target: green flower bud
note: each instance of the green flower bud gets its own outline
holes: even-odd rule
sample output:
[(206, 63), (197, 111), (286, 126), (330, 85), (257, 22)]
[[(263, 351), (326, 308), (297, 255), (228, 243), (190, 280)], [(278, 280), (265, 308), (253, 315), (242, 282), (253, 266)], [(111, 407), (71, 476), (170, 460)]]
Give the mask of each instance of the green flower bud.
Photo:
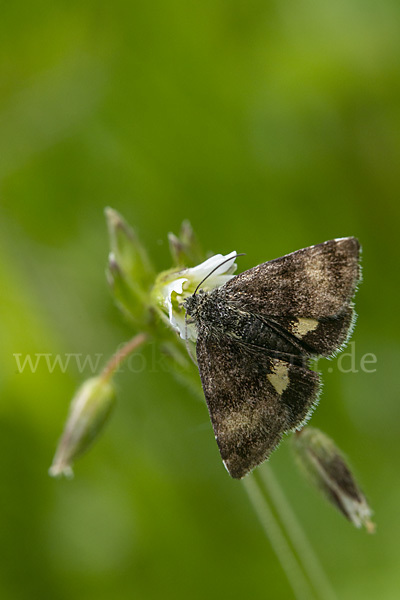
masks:
[(68, 418), (51, 466), (48, 473), (54, 477), (62, 475), (73, 476), (72, 465), (75, 460), (89, 448), (102, 429), (109, 417), (115, 402), (115, 392), (113, 384), (107, 379), (101, 376), (89, 379), (81, 385), (72, 401)]
[(173, 264), (177, 266), (181, 266), (185, 264), (185, 254), (184, 245), (176, 235), (170, 232), (168, 235), (169, 246), (171, 255), (172, 256)]
[(320, 430), (307, 426), (293, 436), (294, 448), (300, 465), (306, 473), (309, 479), (322, 491), (329, 501), (337, 507), (347, 519), (357, 527), (364, 526), (370, 534), (374, 532), (375, 526), (371, 521), (372, 512), (362, 492), (358, 486), (350, 470), (346, 460), (333, 441)]
[(141, 323), (143, 314), (146, 310), (146, 306), (138, 294), (132, 287), (122, 271), (113, 254), (110, 253), (108, 261), (108, 265), (106, 273), (108, 283), (112, 292), (115, 301), (118, 307), (125, 316), (136, 324)]
[(118, 212), (110, 208), (106, 208), (105, 213), (107, 221), (110, 241), (110, 252), (107, 273), (107, 278), (116, 300), (120, 307), (137, 321), (142, 320), (143, 312), (147, 309), (149, 291), (154, 281), (155, 274), (146, 252), (137, 237), (134, 231), (126, 222)]
[(205, 256), (191, 226), (190, 221), (186, 220), (182, 223), (179, 236), (177, 236), (172, 233), (168, 234), (169, 245), (173, 263), (176, 266), (183, 267), (181, 266), (191, 267), (205, 260)]

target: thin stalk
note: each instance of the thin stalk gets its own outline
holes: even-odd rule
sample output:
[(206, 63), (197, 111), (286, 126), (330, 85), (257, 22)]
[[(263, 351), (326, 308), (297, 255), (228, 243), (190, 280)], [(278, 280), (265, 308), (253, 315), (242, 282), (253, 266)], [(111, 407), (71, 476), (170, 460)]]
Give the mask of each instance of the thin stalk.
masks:
[(298, 520), (270, 466), (265, 464), (259, 471), (262, 482), (266, 489), (272, 501), (284, 528), (287, 536), (290, 540), (298, 556), (304, 571), (308, 577), (320, 600), (336, 600), (337, 598), (335, 593), (312, 546)]
[(101, 374), (101, 378), (106, 381), (110, 379), (114, 373), (119, 367), (124, 360), (133, 352), (137, 350), (148, 338), (148, 335), (145, 333), (139, 333), (130, 340), (121, 348), (113, 355), (107, 364), (104, 368)]
[(267, 537), (283, 569), (292, 588), (296, 600), (310, 600), (315, 597), (294, 553), (287, 540), (264, 495), (260, 489), (259, 485), (253, 474), (243, 480), (244, 486), (255, 511)]

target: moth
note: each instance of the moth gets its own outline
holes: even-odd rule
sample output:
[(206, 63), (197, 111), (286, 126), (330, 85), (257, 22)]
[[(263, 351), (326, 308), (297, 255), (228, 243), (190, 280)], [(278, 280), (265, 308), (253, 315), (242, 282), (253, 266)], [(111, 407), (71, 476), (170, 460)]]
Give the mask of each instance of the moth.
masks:
[(268, 458), (286, 433), (301, 429), (317, 403), (321, 385), (320, 374), (310, 368), (310, 361), (319, 357), (332, 357), (345, 345), (353, 328), (355, 317), (352, 299), (360, 280), (359, 243), (355, 237), (346, 237), (311, 246), (257, 266), (239, 274), (222, 286), (207, 292), (201, 289), (183, 302), (188, 322), (194, 323), (197, 331), (196, 354), (203, 389), (216, 439), (224, 465), (232, 477), (239, 479)]

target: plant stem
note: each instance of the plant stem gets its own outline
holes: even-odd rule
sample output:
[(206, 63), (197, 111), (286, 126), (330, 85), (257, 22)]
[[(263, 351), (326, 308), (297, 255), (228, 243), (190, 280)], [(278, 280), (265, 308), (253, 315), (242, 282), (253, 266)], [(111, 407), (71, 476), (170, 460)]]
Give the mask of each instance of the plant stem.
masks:
[(103, 370), (101, 374), (101, 378), (106, 381), (110, 379), (115, 371), (116, 371), (127, 356), (138, 349), (148, 338), (148, 334), (144, 333), (139, 333), (130, 340), (121, 348), (113, 355)]
[(274, 550), (292, 588), (296, 600), (310, 600), (315, 597), (311, 588), (302, 570), (294, 553), (287, 540), (264, 495), (261, 491), (258, 483), (253, 474), (243, 480), (244, 486), (260, 522)]
[(336, 595), (310, 542), (307, 537), (275, 476), (270, 465), (264, 465), (259, 471), (262, 482), (266, 489), (271, 499), (289, 538), (298, 556), (304, 571), (308, 577), (320, 600), (336, 600)]

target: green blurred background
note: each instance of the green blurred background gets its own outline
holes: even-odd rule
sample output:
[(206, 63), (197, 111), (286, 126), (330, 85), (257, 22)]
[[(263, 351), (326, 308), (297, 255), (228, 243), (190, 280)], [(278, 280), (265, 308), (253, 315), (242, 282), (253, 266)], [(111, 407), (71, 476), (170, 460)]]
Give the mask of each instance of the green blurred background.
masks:
[[(357, 296), (358, 323), (354, 335), (358, 372), (340, 373), (336, 362), (321, 364), (326, 387), (311, 423), (329, 433), (348, 455), (375, 512), (378, 533), (373, 537), (352, 527), (311, 489), (296, 471), (287, 442), (274, 454), (271, 464), (322, 561), (340, 599), (394, 600), (400, 597), (399, 383), (398, 262), (400, 123), (400, 5), (397, 1), (217, 0), (199, 2), (32, 2), (17, 1), (2, 4), (0, 24), (0, 290), (1, 323), (0, 368), (0, 530), (1, 534), (0, 593), (5, 600), (80, 599), (293, 598), (285, 576), (256, 519), (241, 484), (230, 479), (221, 463), (204, 404), (161, 368), (151, 348), (143, 353), (148, 368), (119, 375), (119, 407), (97, 446), (77, 464), (74, 481), (51, 480), (47, 474), (72, 394), (84, 377), (76, 368), (50, 373), (42, 364), (35, 373), (18, 373), (14, 354), (56, 353), (109, 354), (133, 333), (114, 306), (103, 276), (108, 250), (103, 208), (108, 204), (119, 210), (136, 229), (159, 270), (170, 267), (166, 232), (178, 232), (181, 221), (189, 217), (205, 248), (216, 252), (245, 251), (240, 270), (305, 246), (340, 236), (357, 235), (363, 246), (364, 281)], [(365, 352), (377, 355), (376, 373), (362, 373), (358, 364)]]

